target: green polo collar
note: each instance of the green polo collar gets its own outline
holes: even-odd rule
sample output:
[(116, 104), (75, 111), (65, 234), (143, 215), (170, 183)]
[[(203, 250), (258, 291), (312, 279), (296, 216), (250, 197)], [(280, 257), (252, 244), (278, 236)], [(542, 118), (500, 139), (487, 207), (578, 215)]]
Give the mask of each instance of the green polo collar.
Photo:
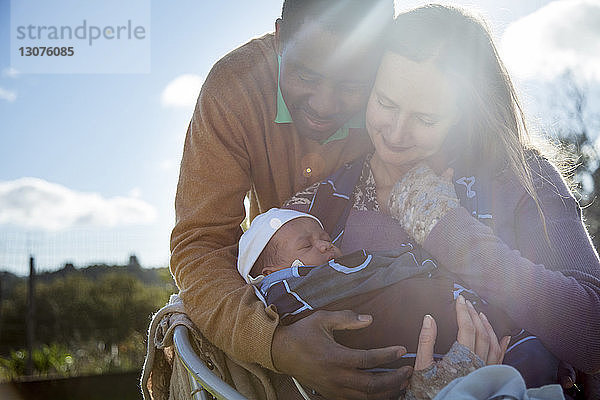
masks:
[[(354, 128), (365, 129), (365, 119), (364, 112), (359, 112), (348, 121), (339, 129), (328, 138), (321, 142), (321, 144), (325, 144), (337, 140), (345, 139), (349, 133), (349, 128)], [(278, 72), (277, 105), (277, 114), (274, 123), (293, 123), (291, 115), (283, 98), (280, 85), (281, 67), (281, 56), (278, 54), (278, 63), (279, 67)]]

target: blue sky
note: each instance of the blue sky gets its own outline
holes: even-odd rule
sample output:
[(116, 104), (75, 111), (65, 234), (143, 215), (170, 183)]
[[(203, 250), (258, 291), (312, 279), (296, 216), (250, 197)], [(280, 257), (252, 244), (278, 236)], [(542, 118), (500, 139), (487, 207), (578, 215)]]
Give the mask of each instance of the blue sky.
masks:
[[(29, 253), (35, 254), (41, 269), (59, 268), (66, 260), (82, 266), (90, 262), (125, 263), (130, 253), (136, 253), (144, 266), (167, 266), (169, 254), (169, 235), (174, 219), (173, 203), (184, 136), (199, 86), (215, 61), (232, 49), (252, 38), (272, 30), (281, 8), (282, 0), (228, 1), (211, 2), (193, 0), (151, 1), (151, 45), (150, 74), (26, 74), (10, 67), (10, 0), (0, 0), (0, 268), (23, 274), (27, 267), (26, 261)], [(489, 19), (500, 43), (506, 30), (519, 38), (526, 29), (517, 25), (520, 19), (541, 12), (551, 1), (512, 1), (473, 2)], [(557, 15), (555, 10), (534, 20), (527, 26), (544, 28)], [(600, 10), (597, 0), (573, 0), (570, 11), (588, 3)], [(513, 59), (519, 59), (518, 46), (513, 39)], [(403, 1), (403, 6), (421, 4), (417, 1)], [(525, 75), (528, 68), (516, 64)], [(595, 40), (600, 43), (600, 33), (595, 31)], [(576, 56), (589, 53), (585, 47)], [(70, 11), (63, 10), (67, 19)]]

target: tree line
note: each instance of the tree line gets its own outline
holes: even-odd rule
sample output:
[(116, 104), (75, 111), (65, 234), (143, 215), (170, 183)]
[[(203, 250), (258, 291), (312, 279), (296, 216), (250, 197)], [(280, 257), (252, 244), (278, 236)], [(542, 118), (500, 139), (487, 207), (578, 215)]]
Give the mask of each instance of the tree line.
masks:
[[(85, 373), (97, 373), (140, 368), (145, 354), (146, 333), (152, 314), (166, 303), (170, 295), (177, 291), (167, 268), (151, 270), (138, 267), (120, 267), (94, 266), (79, 270), (69, 266), (57, 272), (40, 276), (35, 286), (35, 323), (33, 356), (36, 374), (75, 375)], [(0, 306), (0, 378), (9, 379), (25, 374), (25, 365), (28, 354), (26, 348), (27, 282), (25, 278), (12, 279), (12, 286), (4, 289), (11, 296), (3, 296)]]

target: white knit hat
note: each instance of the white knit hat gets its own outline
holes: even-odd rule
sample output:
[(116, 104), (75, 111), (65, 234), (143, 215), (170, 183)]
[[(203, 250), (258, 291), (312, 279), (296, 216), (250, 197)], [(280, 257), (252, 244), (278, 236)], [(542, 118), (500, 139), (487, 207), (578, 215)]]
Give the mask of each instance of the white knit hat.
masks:
[(297, 218), (306, 217), (314, 219), (323, 229), (323, 226), (319, 219), (312, 215), (294, 210), (286, 209), (273, 208), (259, 215), (253, 220), (248, 230), (240, 237), (237, 267), (242, 277), (249, 283), (256, 282), (256, 280), (250, 277), (250, 272), (254, 264), (273, 235), (286, 223)]

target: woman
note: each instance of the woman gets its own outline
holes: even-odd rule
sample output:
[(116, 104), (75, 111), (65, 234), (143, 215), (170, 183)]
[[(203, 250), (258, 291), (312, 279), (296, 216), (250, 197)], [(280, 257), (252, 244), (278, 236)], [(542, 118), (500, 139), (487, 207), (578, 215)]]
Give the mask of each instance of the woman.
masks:
[[(554, 167), (529, 144), (524, 118), (513, 86), (485, 25), (465, 12), (451, 7), (432, 5), (419, 8), (398, 16), (392, 29), (367, 108), (367, 129), (375, 147), (375, 154), (346, 167), (323, 184), (312, 187), (292, 198), (287, 206), (302, 208), (303, 204), (322, 220), (344, 253), (360, 248), (382, 251), (405, 241), (419, 244), (464, 285), (455, 283), (456, 290), (473, 290), (486, 301), (504, 310), (516, 326), (525, 329), (513, 341), (513, 345), (527, 346), (552, 364), (544, 377), (529, 376), (521, 369), (529, 385), (542, 385), (556, 373), (556, 366), (539, 341), (558, 358), (587, 373), (600, 370), (600, 262), (582, 222), (579, 206)], [(504, 362), (511, 362), (511, 353), (510, 346)], [(512, 359), (517, 368), (522, 360)]]

